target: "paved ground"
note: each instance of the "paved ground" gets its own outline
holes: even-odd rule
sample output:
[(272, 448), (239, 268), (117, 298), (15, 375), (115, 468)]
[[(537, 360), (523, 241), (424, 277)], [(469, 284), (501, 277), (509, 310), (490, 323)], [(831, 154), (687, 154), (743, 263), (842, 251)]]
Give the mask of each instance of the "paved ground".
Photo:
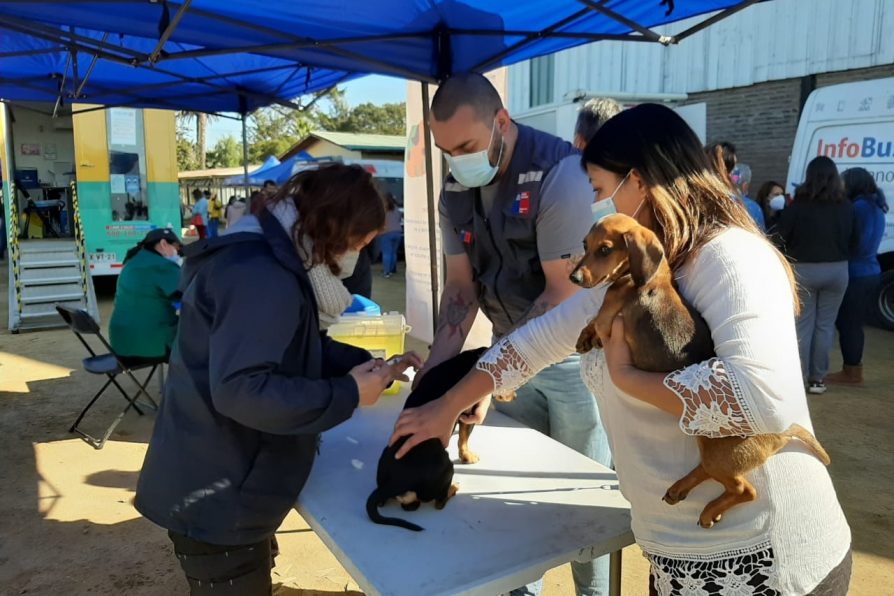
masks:
[[(130, 503), (151, 427), (152, 418), (129, 415), (103, 451), (95, 451), (66, 432), (69, 425), (99, 384), (79, 368), (83, 349), (67, 329), (17, 335), (0, 332), (0, 572), (0, 596), (27, 594), (53, 595), (112, 594), (167, 596), (186, 592), (163, 531), (139, 517)], [(855, 562), (852, 595), (894, 594), (894, 410), (891, 403), (894, 375), (894, 333), (870, 329), (867, 346), (867, 387), (853, 390), (833, 390), (810, 401), (817, 434), (832, 456), (831, 472), (854, 533)], [(298, 596), (358, 593), (354, 582), (296, 513), (289, 516), (278, 534), (282, 552), (274, 573), (276, 594)], [(647, 567), (635, 546), (624, 551), (624, 594), (645, 595)], [(403, 280), (398, 277), (386, 280), (377, 277), (373, 296), (388, 310), (404, 310)], [(574, 594), (567, 566), (547, 573), (544, 596)], [(98, 429), (123, 402), (111, 396), (93, 412), (89, 427)], [(111, 288), (100, 284), (102, 319), (107, 323), (111, 308)], [(7, 293), (5, 263), (0, 278), (0, 312), (5, 318)]]

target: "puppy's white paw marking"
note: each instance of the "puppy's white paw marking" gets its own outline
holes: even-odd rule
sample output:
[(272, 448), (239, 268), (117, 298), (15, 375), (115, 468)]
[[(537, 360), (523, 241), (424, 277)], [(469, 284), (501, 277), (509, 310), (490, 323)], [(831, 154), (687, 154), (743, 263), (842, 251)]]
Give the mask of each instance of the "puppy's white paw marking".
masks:
[(352, 459), (351, 462), (352, 466), (356, 469), (359, 470), (363, 469), (364, 465), (365, 464), (361, 461), (357, 459)]

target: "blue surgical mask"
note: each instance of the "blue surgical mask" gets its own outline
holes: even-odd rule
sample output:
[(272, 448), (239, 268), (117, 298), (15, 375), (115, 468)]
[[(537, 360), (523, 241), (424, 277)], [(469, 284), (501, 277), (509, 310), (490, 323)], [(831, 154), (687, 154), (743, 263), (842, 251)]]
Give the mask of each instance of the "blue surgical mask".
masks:
[[(617, 186), (610, 196), (604, 199), (601, 199), (592, 203), (591, 208), (594, 223), (597, 223), (606, 217), (619, 213), (614, 202), (614, 197), (629, 177), (631, 170), (625, 176)], [(641, 202), (634, 214), (635, 217), (643, 203)]]
[(444, 155), (453, 176), (459, 183), (468, 188), (474, 188), (488, 185), (494, 178), (498, 171), (504, 147), (504, 141), (501, 137), (501, 146), (496, 165), (491, 165), (489, 159), (489, 152), (496, 129), (496, 119), (494, 122), (490, 140), (485, 150), (469, 154), (456, 156)]

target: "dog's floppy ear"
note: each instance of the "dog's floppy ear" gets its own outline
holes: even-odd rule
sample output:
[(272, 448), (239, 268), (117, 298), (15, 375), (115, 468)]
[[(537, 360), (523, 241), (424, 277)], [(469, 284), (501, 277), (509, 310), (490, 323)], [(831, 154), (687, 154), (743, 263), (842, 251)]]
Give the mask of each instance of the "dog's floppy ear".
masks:
[(643, 228), (636, 228), (625, 233), (624, 238), (627, 248), (629, 260), (630, 273), (636, 287), (641, 287), (650, 281), (657, 272), (660, 264), (664, 257), (664, 251), (657, 238), (654, 234), (650, 234)]

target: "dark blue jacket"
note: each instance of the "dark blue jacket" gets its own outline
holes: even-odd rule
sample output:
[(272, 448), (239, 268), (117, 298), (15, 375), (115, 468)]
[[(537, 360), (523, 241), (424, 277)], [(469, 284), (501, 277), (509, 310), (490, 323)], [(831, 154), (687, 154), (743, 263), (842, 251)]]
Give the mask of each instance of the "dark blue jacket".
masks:
[(881, 275), (881, 268), (877, 258), (879, 247), (885, 231), (885, 213), (881, 205), (885, 204), (876, 195), (868, 197), (862, 196), (856, 198), (853, 203), (856, 224), (860, 231), (860, 240), (858, 245), (853, 251), (849, 260), (849, 272), (850, 278), (857, 278)]
[(246, 230), (188, 246), (182, 284), (183, 296), (179, 330), (172, 352), (168, 380), (138, 484), (135, 505), (144, 516), (163, 527), (197, 540), (222, 545), (250, 544), (271, 537), (295, 502), (311, 470), (320, 433), (350, 418), (359, 400), (357, 385), (347, 372), (371, 357), (366, 351), (337, 343), (320, 334), (312, 287), (290, 239), (276, 220), (265, 212), (260, 221), (247, 215), (235, 227)]

